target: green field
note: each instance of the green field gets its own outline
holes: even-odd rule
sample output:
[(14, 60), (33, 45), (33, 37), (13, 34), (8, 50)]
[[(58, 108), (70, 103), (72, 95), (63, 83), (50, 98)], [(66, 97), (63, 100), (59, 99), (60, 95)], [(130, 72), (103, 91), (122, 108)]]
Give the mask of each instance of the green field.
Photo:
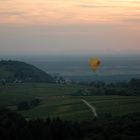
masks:
[(29, 100), (40, 97), (49, 96), (64, 96), (69, 95), (76, 92), (78, 90), (85, 87), (81, 86), (73, 85), (63, 85), (51, 84), (35, 83), (33, 84), (19, 84), (8, 86), (0, 87), (0, 106), (10, 106), (16, 104), (21, 101)]
[(16, 104), (22, 101), (29, 101), (33, 99), (38, 98), (41, 100), (41, 104), (38, 106), (26, 111), (21, 111), (19, 112), (28, 118), (39, 118), (54, 117), (58, 117), (69, 120), (80, 120), (91, 119), (93, 118), (93, 114), (89, 108), (80, 100), (83, 99), (83, 98), (96, 108), (99, 117), (101, 118), (108, 114), (110, 114), (113, 116), (123, 115), (129, 113), (140, 112), (140, 97), (136, 96), (86, 96), (82, 97), (78, 96), (71, 96), (69, 95), (74, 93), (78, 90), (82, 88), (88, 88), (84, 86), (74, 85), (66, 85), (46, 84), (20, 84), (12, 86), (0, 87), (0, 106), (3, 107), (8, 107), (14, 109), (16, 109)]

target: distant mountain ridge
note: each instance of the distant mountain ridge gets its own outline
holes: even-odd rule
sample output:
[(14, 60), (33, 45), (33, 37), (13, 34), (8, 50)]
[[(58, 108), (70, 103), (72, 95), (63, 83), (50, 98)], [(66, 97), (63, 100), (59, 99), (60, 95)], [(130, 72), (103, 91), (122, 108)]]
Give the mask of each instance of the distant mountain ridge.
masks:
[(34, 66), (30, 64), (25, 63), (25, 62), (9, 60), (8, 61), (4, 60), (1, 60), (0, 63), (0, 81), (15, 82), (44, 82), (53, 83), (55, 81), (53, 77), (45, 72)]

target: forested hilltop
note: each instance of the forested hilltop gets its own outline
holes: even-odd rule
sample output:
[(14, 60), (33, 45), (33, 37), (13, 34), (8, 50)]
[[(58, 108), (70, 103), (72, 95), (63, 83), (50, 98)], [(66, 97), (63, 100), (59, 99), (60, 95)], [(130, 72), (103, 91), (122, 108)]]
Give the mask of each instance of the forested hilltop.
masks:
[(24, 62), (8, 60), (8, 61), (3, 60), (1, 61), (0, 62), (0, 83), (1, 81), (4, 85), (5, 82), (13, 82), (17, 83), (24, 82), (45, 82), (50, 83), (54, 82), (54, 80), (52, 76), (48, 74), (34, 66), (26, 63)]

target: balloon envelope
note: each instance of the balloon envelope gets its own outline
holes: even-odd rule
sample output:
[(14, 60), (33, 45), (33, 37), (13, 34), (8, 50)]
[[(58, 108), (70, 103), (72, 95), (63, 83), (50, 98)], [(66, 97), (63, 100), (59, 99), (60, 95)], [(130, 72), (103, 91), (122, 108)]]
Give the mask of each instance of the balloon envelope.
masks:
[(100, 60), (96, 58), (93, 58), (89, 59), (89, 64), (92, 70), (95, 71), (100, 64)]

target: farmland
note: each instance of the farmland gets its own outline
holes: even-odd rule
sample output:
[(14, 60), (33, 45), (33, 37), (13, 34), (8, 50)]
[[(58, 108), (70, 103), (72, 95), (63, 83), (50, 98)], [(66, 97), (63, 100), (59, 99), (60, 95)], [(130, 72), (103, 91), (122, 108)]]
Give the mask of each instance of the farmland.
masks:
[(54, 84), (32, 83), (30, 83), (25, 84), (17, 84), (9, 86), (0, 87), (0, 107), (8, 107), (14, 110), (16, 110), (16, 106), (19, 102), (24, 101), (30, 101), (33, 99), (37, 98), (41, 101), (39, 106), (23, 111), (18, 111), (27, 118), (38, 118), (55, 117), (59, 117), (66, 120), (88, 120), (93, 118), (93, 114), (89, 108), (80, 100), (83, 99), (83, 98), (93, 106), (95, 107), (99, 118), (101, 118), (108, 115), (115, 116), (119, 116), (124, 115), (129, 113), (140, 112), (139, 107), (140, 109), (140, 100), (139, 96), (119, 96), (115, 95), (109, 96), (70, 96), (78, 90), (82, 88), (87, 88), (86, 86), (76, 85), (60, 85)]

